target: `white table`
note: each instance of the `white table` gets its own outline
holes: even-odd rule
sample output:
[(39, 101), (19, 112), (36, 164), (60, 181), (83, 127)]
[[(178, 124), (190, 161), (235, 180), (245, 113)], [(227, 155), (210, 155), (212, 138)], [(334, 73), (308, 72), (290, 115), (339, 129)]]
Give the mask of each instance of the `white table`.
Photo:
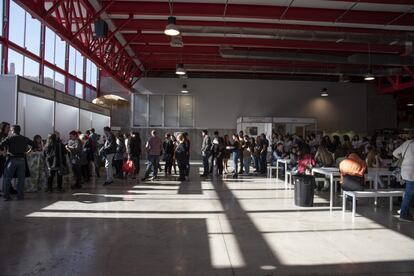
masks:
[(332, 212), (333, 204), (333, 200), (334, 188), (333, 190), (334, 182), (334, 177), (339, 177), (340, 175), (340, 173), (339, 168), (333, 167), (323, 167), (321, 168), (313, 168), (312, 171), (312, 175), (314, 175), (316, 173), (322, 174), (330, 177), (330, 209)]
[(286, 187), (287, 185), (287, 166), (289, 162), (290, 164), (290, 160), (288, 159), (277, 159), (276, 164), (276, 179), (278, 179), (278, 173), (279, 163), (284, 163), (285, 174), (285, 178), (284, 183)]

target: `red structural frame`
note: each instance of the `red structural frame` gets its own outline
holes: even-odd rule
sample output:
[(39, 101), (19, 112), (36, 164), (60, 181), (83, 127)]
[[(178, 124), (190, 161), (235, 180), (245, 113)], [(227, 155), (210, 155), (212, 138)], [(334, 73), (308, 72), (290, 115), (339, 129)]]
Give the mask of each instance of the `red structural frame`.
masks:
[[(130, 90), (135, 79), (141, 75), (141, 69), (136, 63), (126, 50), (126, 45), (122, 45), (114, 35), (124, 27), (119, 26), (105, 38), (95, 38), (93, 31), (93, 22), (98, 19), (103, 12), (112, 5), (115, 1), (110, 1), (103, 6), (97, 13), (87, 0), (14, 0), (33, 16), (58, 34), (62, 38), (68, 42), (84, 56), (96, 64), (98, 68), (105, 71), (126, 89)], [(77, 78), (69, 74), (67, 64), (65, 70), (63, 70), (49, 63), (40, 57), (33, 58), (66, 76), (66, 86), (67, 88), (68, 77), (85, 85), (83, 87), (91, 87), (86, 82)], [(23, 54), (33, 57), (30, 53), (20, 47), (16, 47), (17, 50)], [(10, 45), (15, 48), (6, 37), (2, 39), (6, 46)], [(100, 73), (97, 80), (98, 95), (99, 94), (100, 78)], [(46, 3), (53, 5), (47, 10), (45, 8)], [(7, 62), (5, 64), (5, 72), (7, 72)], [(5, 0), (7, 4), (12, 0)]]
[(2, 53), (3, 62), (2, 63), (2, 72), (7, 75), (8, 71), (8, 50), (11, 49), (21, 54), (30, 58), (39, 63), (39, 80), (43, 82), (44, 76), (44, 66), (48, 67), (54, 71), (59, 73), (65, 76), (65, 93), (68, 93), (68, 84), (69, 78), (77, 82), (82, 84), (83, 88), (83, 97), (85, 100), (86, 92), (86, 88), (96, 91), (99, 96), (99, 79), (100, 81), (99, 73), (97, 73), (97, 82), (96, 87), (86, 82), (86, 59), (84, 59), (84, 71), (83, 80), (69, 73), (68, 66), (69, 59), (68, 57), (69, 49), (69, 45), (67, 42), (65, 51), (66, 55), (65, 64), (65, 69), (63, 69), (50, 62), (45, 59), (45, 33), (46, 27), (43, 23), (41, 26), (41, 30), (40, 51), (39, 55), (34, 54), (23, 47), (9, 40), (9, 20), (8, 20), (10, 13), (10, 0), (5, 0), (4, 3), (5, 4), (4, 9), (3, 33), (0, 37), (0, 40), (3, 46)]

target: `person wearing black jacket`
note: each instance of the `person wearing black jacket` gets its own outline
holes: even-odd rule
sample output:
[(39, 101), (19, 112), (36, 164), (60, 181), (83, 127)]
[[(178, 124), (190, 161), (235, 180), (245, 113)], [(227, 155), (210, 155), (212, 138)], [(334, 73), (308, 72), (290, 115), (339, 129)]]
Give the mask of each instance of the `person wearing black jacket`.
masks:
[(203, 166), (203, 174), (199, 175), (203, 177), (208, 176), (210, 168), (209, 165), (209, 159), (211, 152), (211, 145), (212, 147), (211, 139), (208, 134), (208, 132), (207, 130), (203, 130), (202, 133), (203, 140), (202, 142), (201, 151)]
[(7, 157), (5, 167), (5, 175), (3, 184), (4, 186), (4, 193), (5, 201), (11, 200), (10, 192), (11, 182), (16, 173), (18, 180), (18, 184), (17, 188), (18, 192), (18, 199), (23, 200), (24, 198), (24, 185), (26, 174), (26, 160), (25, 158), (26, 154), (30, 152), (33, 146), (32, 141), (28, 138), (24, 136), (20, 135), (21, 129), (19, 125), (13, 125), (11, 129), (12, 129), (12, 135), (6, 138), (0, 142), (0, 151), (7, 151)]
[(57, 176), (57, 186), (59, 192), (63, 192), (63, 186), (62, 188), (63, 178), (63, 174), (67, 173), (66, 155), (66, 151), (64, 146), (60, 140), (55, 133), (49, 135), (47, 142), (44, 148), (43, 153), (48, 171), (47, 188), (46, 192), (53, 192), (53, 181), (56, 174)]
[[(5, 139), (8, 137), (10, 129), (10, 124), (6, 122), (2, 122), (0, 125), (0, 143)], [(0, 179), (2, 179), (4, 172), (6, 160), (6, 156), (0, 152)], [(3, 188), (1, 184), (3, 183), (0, 183), (1, 187), (0, 188), (0, 193), (2, 189)]]
[(214, 136), (211, 147), (210, 160), (210, 166), (209, 173), (213, 173), (213, 171), (216, 164), (217, 167), (217, 162), (216, 153), (214, 151), (214, 141), (218, 141), (219, 133), (220, 132), (216, 131), (214, 132)]
[(218, 171), (219, 175), (223, 175), (223, 170), (224, 168), (223, 163), (223, 159), (225, 155), (225, 151), (226, 149), (223, 138), (218, 136), (219, 137), (214, 138), (213, 143), (212, 149), (212, 153), (214, 157), (216, 166), (216, 168)]
[(179, 176), (178, 180), (180, 181), (184, 181), (186, 176), (187, 176), (187, 162), (188, 158), (187, 153), (188, 151), (186, 147), (185, 138), (183, 134), (179, 134), (177, 138), (178, 144), (175, 150), (175, 156), (179, 169)]
[(132, 132), (129, 145), (129, 149), (127, 149), (128, 154), (128, 158), (132, 160), (134, 164), (135, 170), (133, 175), (133, 179), (135, 179), (138, 174), (139, 176), (140, 168), (141, 146), (141, 141), (140, 136), (138, 132)]
[(101, 154), (105, 156), (105, 160), (106, 180), (104, 184), (105, 185), (109, 185), (113, 183), (113, 175), (112, 164), (114, 156), (116, 152), (116, 140), (115, 135), (111, 132), (111, 128), (109, 127), (105, 127), (104, 130), (105, 136), (106, 138), (104, 146), (101, 149)]
[(73, 189), (78, 189), (82, 188), (81, 179), (81, 156), (83, 148), (82, 147), (82, 143), (79, 138), (78, 136), (78, 132), (76, 131), (71, 131), (69, 134), (70, 137), (67, 146), (66, 144), (66, 149), (69, 153), (69, 158), (71, 163), (72, 169), (75, 179), (75, 184), (70, 187)]
[(174, 154), (174, 144), (172, 140), (171, 139), (171, 135), (170, 133), (166, 133), (164, 142), (163, 143), (163, 159), (165, 162), (165, 172), (166, 176), (171, 175), (172, 171), (173, 158)]

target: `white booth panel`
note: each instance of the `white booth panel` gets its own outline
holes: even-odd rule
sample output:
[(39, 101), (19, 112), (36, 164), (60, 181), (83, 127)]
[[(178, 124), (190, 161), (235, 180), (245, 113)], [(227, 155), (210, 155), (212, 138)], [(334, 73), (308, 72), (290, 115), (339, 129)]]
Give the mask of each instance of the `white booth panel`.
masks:
[(0, 115), (1, 121), (7, 122), (11, 124), (16, 124), (16, 100), (17, 96), (16, 89), (16, 79), (11, 77), (1, 76), (0, 97)]
[(54, 112), (54, 103), (53, 101), (33, 96), (23, 93), (19, 93), (19, 107), (18, 121), (21, 125), (23, 134), (28, 137), (31, 138), (38, 134), (43, 138), (47, 138), (49, 134), (53, 132)]
[(91, 129), (92, 127), (92, 112), (81, 109), (80, 110), (80, 127), (79, 127), (82, 132), (86, 132), (86, 131)]
[(92, 113), (92, 126), (96, 131), (96, 133), (101, 134), (103, 134), (103, 128), (107, 126), (110, 126), (110, 117), (103, 115), (95, 113)]
[(69, 137), (69, 133), (73, 130), (78, 130), (79, 114), (79, 110), (78, 108), (67, 105), (60, 103), (56, 103), (56, 111), (55, 128), (60, 134), (62, 140), (64, 141), (68, 141)]

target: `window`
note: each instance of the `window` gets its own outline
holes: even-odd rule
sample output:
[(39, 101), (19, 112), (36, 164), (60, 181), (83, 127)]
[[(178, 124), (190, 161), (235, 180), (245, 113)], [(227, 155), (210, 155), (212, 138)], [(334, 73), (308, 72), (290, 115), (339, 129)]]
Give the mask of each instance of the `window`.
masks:
[(23, 74), (23, 55), (19, 54), (21, 53), (16, 52), (11, 49), (9, 49), (8, 52), (8, 63), (9, 61), (8, 68), (8, 73), (12, 75), (18, 75), (22, 76)]
[[(3, 15), (4, 1), (0, 1), (0, 18), (3, 19), (4, 17)], [(3, 20), (0, 20), (0, 36), (4, 35), (3, 34)]]
[(69, 73), (73, 75), (76, 75), (76, 51), (71, 45), (69, 48)]
[(66, 42), (63, 40), (57, 35), (56, 34), (55, 41), (55, 65), (59, 67), (60, 68), (65, 69), (65, 65), (66, 49)]
[(97, 86), (97, 67), (93, 62), (88, 59), (87, 58), (86, 69), (86, 79), (85, 81), (95, 87)]
[(65, 77), (64, 75), (57, 72), (55, 72), (54, 84), (54, 88), (63, 92), (65, 91)]
[(165, 127), (178, 127), (178, 96), (165, 96), (164, 99), (164, 119)]
[(141, 95), (138, 94), (134, 95), (133, 116), (133, 125), (137, 127), (194, 127), (193, 110), (193, 96), (189, 95), (182, 96), (174, 95)]
[(24, 33), (25, 27), (25, 13), (26, 13), (23, 8), (22, 8), (13, 1), (10, 1), (10, 6), (9, 27), (9, 39), (20, 46), (22, 47), (26, 46), (24, 45), (25, 31)]
[(180, 114), (180, 127), (189, 127), (193, 126), (193, 97), (191, 96), (180, 96), (180, 104), (179, 108)]
[(45, 31), (45, 60), (53, 64), (55, 64), (55, 38), (56, 36), (54, 32), (48, 28), (46, 26)]
[(152, 127), (159, 127), (163, 126), (163, 96), (154, 95), (149, 98), (149, 126)]
[(74, 96), (75, 96), (75, 82), (74, 80), (69, 78), (68, 81), (68, 94)]
[(44, 69), (44, 79), (43, 81), (44, 85), (51, 86), (49, 87), (54, 87), (54, 71), (48, 67), (45, 66)]
[(28, 79), (38, 82), (40, 82), (39, 75), (39, 69), (40, 67), (39, 63), (27, 57), (24, 57), (24, 74), (23, 76)]
[(133, 117), (133, 125), (136, 126), (145, 127), (147, 126), (148, 118), (148, 96), (146, 95), (140, 95), (138, 94), (134, 96)]
[(41, 24), (38, 20), (33, 18), (30, 14), (26, 12), (26, 18), (25, 39), (25, 46), (27, 50), (37, 55), (41, 54), (40, 53), (40, 49), (41, 29)]
[(84, 64), (84, 60), (83, 56), (80, 52), (76, 51), (76, 75), (79, 79), (83, 80), (84, 79), (83, 72)]
[(76, 82), (75, 95), (75, 96), (81, 99), (85, 98), (83, 96), (83, 85), (80, 83)]
[(85, 90), (85, 100), (89, 102), (92, 102), (96, 97), (97, 93), (95, 89), (92, 89), (88, 87), (86, 87)]

